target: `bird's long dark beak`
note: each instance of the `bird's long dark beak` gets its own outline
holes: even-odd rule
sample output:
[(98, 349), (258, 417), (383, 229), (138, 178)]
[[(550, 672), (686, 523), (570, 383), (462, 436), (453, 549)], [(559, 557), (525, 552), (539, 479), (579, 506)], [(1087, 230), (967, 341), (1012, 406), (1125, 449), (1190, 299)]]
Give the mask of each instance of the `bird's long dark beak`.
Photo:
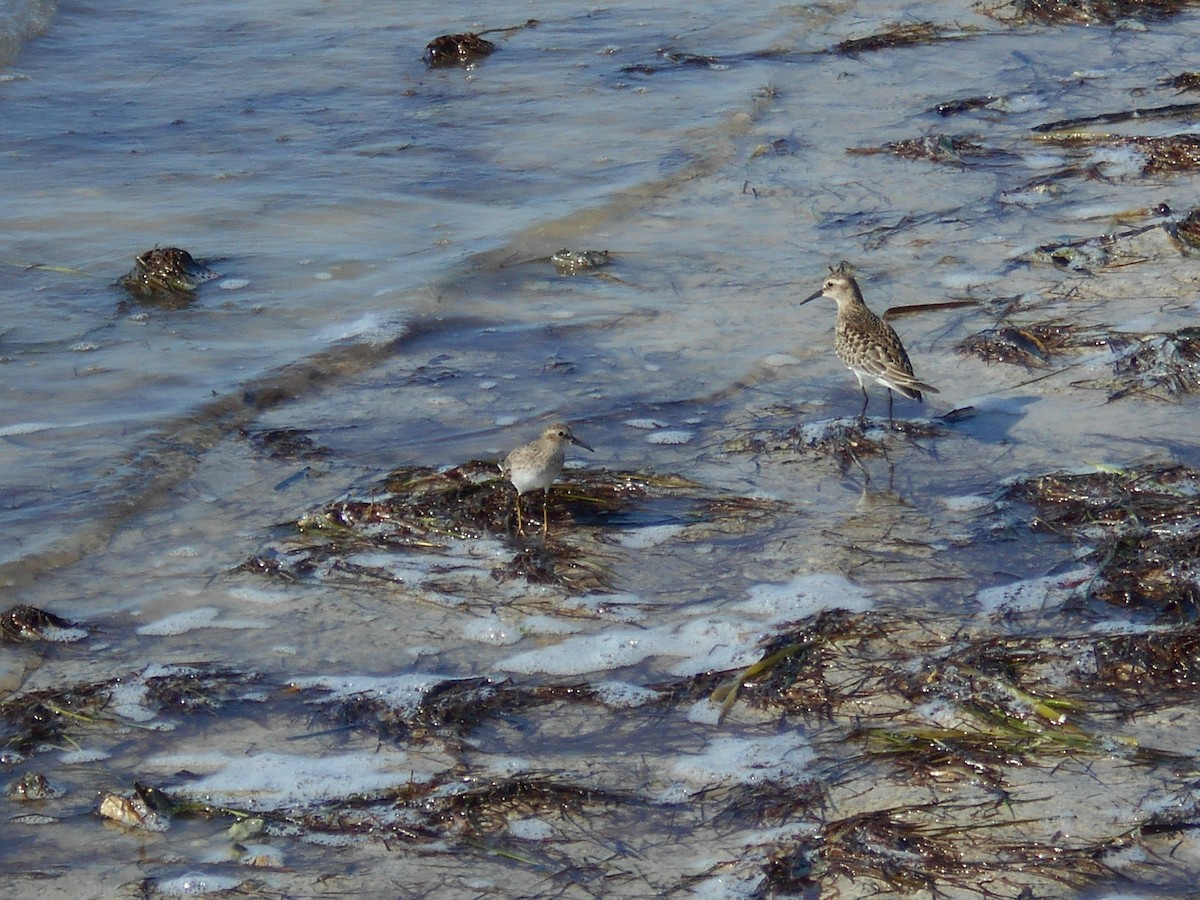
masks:
[(574, 444), (583, 448), (591, 452), (595, 452), (593, 448), (587, 444), (572, 435), (569, 437), (569, 441)]
[(823, 289), (817, 291), (800, 302), (798, 305), (802, 305), (820, 297), (823, 296)]

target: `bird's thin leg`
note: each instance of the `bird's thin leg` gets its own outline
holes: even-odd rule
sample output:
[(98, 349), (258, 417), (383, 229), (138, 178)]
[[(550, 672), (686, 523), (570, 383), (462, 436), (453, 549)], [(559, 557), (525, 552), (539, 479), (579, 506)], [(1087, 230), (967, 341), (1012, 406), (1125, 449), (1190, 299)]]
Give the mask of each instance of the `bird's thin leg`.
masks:
[(893, 416), (893, 392), (889, 387), (887, 390), (889, 402), (889, 410), (888, 415), (889, 421), (889, 425), (894, 425)]
[(518, 493), (516, 497), (516, 509), (518, 532), (521, 536), (525, 535), (523, 524), (523, 515), (521, 503), (521, 495)]
[(866, 412), (869, 401), (869, 397), (865, 385), (859, 383), (864, 397), (864, 401), (862, 409), (860, 413), (860, 427), (865, 430), (867, 426)]
[(870, 472), (865, 465), (854, 452), (851, 446), (847, 445), (846, 450), (851, 459), (864, 475), (864, 491), (870, 482), (871, 478)]
[(549, 487), (543, 490), (543, 535), (548, 534), (548, 503)]

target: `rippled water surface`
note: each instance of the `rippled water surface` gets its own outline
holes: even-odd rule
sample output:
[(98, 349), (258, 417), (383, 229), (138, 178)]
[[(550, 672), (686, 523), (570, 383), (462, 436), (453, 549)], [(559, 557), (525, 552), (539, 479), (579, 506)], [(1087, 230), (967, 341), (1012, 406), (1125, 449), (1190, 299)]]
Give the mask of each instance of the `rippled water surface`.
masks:
[[(723, 718), (679, 680), (747, 667), (762, 655), (759, 640), (826, 608), (914, 617), (946, 636), (962, 621), (996, 626), (1051, 599), (977, 593), (1044, 576), (1086, 583), (1070, 548), (1036, 536), (996, 499), (1014, 477), (1157, 462), (1197, 465), (1193, 396), (1112, 398), (1115, 345), (1099, 340), (1045, 366), (990, 363), (955, 348), (982, 330), (1039, 319), (1138, 334), (1172, 332), (1196, 321), (1196, 263), (1159, 227), (1122, 239), (1094, 266), (1027, 261), (1032, 250), (1179, 219), (1196, 202), (1195, 176), (1144, 172), (1138, 150), (1043, 141), (1031, 129), (1059, 119), (1191, 101), (1162, 80), (1181, 72), (1200, 35), (1200, 15), (1083, 27), (1010, 23), (968, 3), (485, 5), (254, 2), (160, 5), (16, 2), (0, 19), (0, 170), (7, 212), (0, 224), (0, 577), (7, 606), (30, 603), (89, 629), (81, 642), (5, 644), (0, 682), (11, 697), (91, 683), (114, 693), (99, 726), (4, 758), (11, 779), (36, 770), (66, 793), (35, 805), (4, 800), (0, 864), (19, 891), (65, 896), (242, 889), (283, 894), (748, 895), (761, 886), (773, 842), (816, 830), (816, 820), (722, 820), (711, 791), (838, 781), (843, 734), (737, 706)], [(569, 451), (569, 475), (582, 484), (602, 470), (685, 478), (689, 487), (604, 518), (579, 510), (554, 524), (603, 572), (603, 587), (537, 583), (516, 565), (543, 540), (496, 532), (429, 540), (407, 550), (355, 545), (273, 578), (247, 560), (296, 562), (299, 519), (341, 501), (376, 498), (390, 470), (492, 461), (562, 419), (597, 452)], [(887, 452), (829, 453), (805, 444), (860, 409), (858, 384), (833, 354), (833, 302), (797, 305), (841, 258), (851, 261), (873, 309), (940, 303), (893, 319), (921, 379), (941, 388), (924, 409), (898, 397), (897, 421), (971, 410), (926, 432), (872, 430)], [(414, 707), (435, 686), (474, 677), (553, 695), (552, 712), (520, 706), (455, 736), (362, 734), (319, 712), (341, 697)], [(531, 801), (499, 828), (449, 819), (433, 830), (393, 795), (406, 785), (435, 783), (444, 792), (513, 776), (565, 778), (578, 793)], [(188, 792), (216, 806), (269, 813), (267, 831), (237, 843), (221, 815), (177, 816), (168, 831), (122, 830), (94, 814), (104, 794), (130, 795), (135, 782)], [(138, 300), (116, 282), (152, 247), (182, 246), (220, 273), (183, 304)], [(1175, 796), (1154, 777), (1091, 794), (1055, 831), (1104, 835), (1137, 816), (1117, 796)], [(144, 690), (181, 666), (222, 674), (226, 702), (201, 711)], [(421, 52), (435, 35), (485, 29), (497, 52), (470, 68), (428, 68)], [(395, 805), (343, 833), (302, 817), (328, 799), (387, 795)], [(838, 42), (924, 21), (937, 25), (932, 42), (845, 54)], [(830, 801), (879, 810), (899, 801), (904, 780), (874, 772), (870, 797)], [(609, 251), (604, 268), (560, 275), (548, 258), (560, 249)], [(1194, 129), (1185, 115), (1098, 130), (1155, 137)], [(925, 158), (861, 151), (926, 137)], [(1184, 885), (1200, 865), (1189, 846), (1164, 880)], [(825, 886), (850, 897), (864, 885), (840, 871)], [(1172, 749), (1191, 754), (1200, 730), (1171, 735)], [(974, 98), (974, 108), (944, 117), (935, 105)], [(870, 412), (882, 426), (886, 396), (872, 388)]]

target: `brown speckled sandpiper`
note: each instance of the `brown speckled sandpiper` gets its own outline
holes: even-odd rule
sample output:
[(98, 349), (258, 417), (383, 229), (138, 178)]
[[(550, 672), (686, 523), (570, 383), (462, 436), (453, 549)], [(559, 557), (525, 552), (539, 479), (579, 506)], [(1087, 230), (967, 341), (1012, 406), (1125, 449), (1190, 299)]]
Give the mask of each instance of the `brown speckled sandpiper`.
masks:
[(519, 533), (524, 535), (521, 495), (540, 488), (543, 492), (543, 535), (548, 531), (548, 520), (547, 505), (549, 488), (561, 472), (565, 461), (565, 445), (570, 443), (594, 452), (591, 447), (574, 436), (569, 426), (563, 423), (556, 423), (547, 427), (537, 439), (514, 450), (507, 455), (500, 466), (503, 477), (513, 484), (517, 492), (516, 509)]
[(866, 306), (857, 283), (852, 275), (849, 263), (844, 261), (832, 270), (820, 290), (801, 301), (801, 305), (822, 296), (832, 299), (838, 304), (834, 348), (841, 361), (854, 372), (865, 398), (859, 418), (861, 428), (866, 428), (866, 412), (869, 400), (866, 385), (872, 380), (888, 389), (889, 409), (889, 422), (892, 421), (893, 390), (911, 399), (923, 401), (922, 392), (938, 393), (937, 389), (915, 378), (908, 355), (896, 332)]

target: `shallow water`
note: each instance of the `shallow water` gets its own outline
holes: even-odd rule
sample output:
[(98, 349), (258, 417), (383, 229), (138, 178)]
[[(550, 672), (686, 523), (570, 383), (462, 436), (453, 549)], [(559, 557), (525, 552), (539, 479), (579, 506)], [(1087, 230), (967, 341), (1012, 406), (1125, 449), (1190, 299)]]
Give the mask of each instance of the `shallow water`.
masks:
[[(1140, 238), (1132, 264), (1089, 275), (1015, 260), (1040, 244), (1103, 234), (1161, 202), (1182, 214), (1196, 195), (1192, 175), (1146, 177), (1110, 153), (1093, 176), (1059, 177), (1045, 193), (1027, 186), (1089, 156), (1032, 139), (1032, 126), (1066, 117), (1185, 101), (1157, 80), (1176, 71), (1200, 29), (1195, 12), (1150, 27), (1006, 27), (965, 4), (852, 3), (810, 7), (538, 5), (538, 24), (491, 36), (500, 49), (473, 69), (427, 69), (420, 51), (436, 34), (523, 24), (528, 8), (494, 4), (483, 21), (445, 19), (439, 4), (405, 4), (381, 21), (378, 5), (254, 2), (159, 8), (18, 4), (0, 39), (6, 246), (0, 261), (0, 513), (4, 594), (96, 628), (85, 643), (41, 652), (6, 645), (5, 685), (23, 691), (116, 677), (137, 683), (149, 664), (202, 663), (262, 674), (273, 684), (347, 682), (366, 692), (472, 675), (621, 683), (623, 691), (756, 661), (758, 638), (829, 605), (958, 618), (977, 613), (976, 592), (1070, 566), (1070, 550), (1026, 534), (999, 544), (992, 498), (1018, 475), (1161, 459), (1196, 465), (1194, 401), (1118, 400), (1084, 383), (1110, 372), (1112, 351), (1100, 346), (1046, 370), (987, 364), (953, 350), (960, 339), (997, 323), (988, 301), (1012, 296), (1034, 313), (1129, 331), (1170, 331), (1195, 321), (1195, 265), (1157, 231)], [(662, 804), (700, 796), (705, 785), (800, 780), (812, 761), (806, 735), (749, 712), (718, 725), (686, 710), (641, 717), (567, 707), (545, 720), (489, 722), (458, 754), (321, 736), (306, 702), (274, 699), (203, 719), (150, 713), (151, 729), (92, 735), (78, 757), (51, 749), (9, 767), (39, 769), (68, 789), (49, 825), (7, 821), (3, 867), (19, 884), (76, 897), (81, 878), (118, 886), (205, 871), (304, 895), (334, 872), (334, 889), (393, 892), (395, 881), (463, 892), (561, 893), (543, 869), (504, 858), (391, 852), (368, 840), (330, 849), (310, 835), (273, 834), (268, 843), (287, 871), (233, 865), (208, 822), (183, 822), (164, 835), (118, 833), (92, 817), (97, 792), (178, 779), (270, 809), (318, 797), (314, 784), (352, 793), (447, 772), (564, 771)], [(596, 529), (618, 597), (609, 601), (492, 577), (512, 548), (498, 539), (359, 563), (389, 567), (386, 584), (330, 577), (296, 585), (232, 571), (251, 556), (290, 545), (285, 524), (336, 499), (371, 491), (391, 468), (496, 458), (561, 418), (598, 451), (571, 455), (573, 466), (685, 474), (708, 490), (784, 504), (754, 520)], [(894, 438), (864, 473), (781, 441), (790, 428), (857, 413), (858, 386), (832, 353), (833, 304), (796, 305), (841, 258), (852, 260), (873, 309), (968, 297), (981, 305), (896, 318), (920, 378), (942, 388), (925, 411), (977, 410), (940, 437)], [(702, 827), (670, 805), (649, 806), (643, 822), (606, 821), (602, 840), (572, 832), (559, 864), (609, 859), (621, 834), (639, 858), (606, 893), (745, 893), (762, 873), (752, 850), (726, 883), (712, 874), (744, 837)], [(221, 273), (183, 310), (135, 303), (114, 282), (153, 245), (184, 247)], [(933, 133), (972, 134), (1006, 155), (958, 164), (844, 152)], [(966, 39), (848, 56), (825, 52), (839, 41), (923, 18), (971, 32)], [(274, 457), (249, 438), (279, 428), (302, 429), (325, 453)], [(610, 266), (561, 277), (547, 259), (561, 247), (610, 250)], [(987, 94), (1005, 98), (993, 107), (942, 119), (935, 103)], [(305, 775), (294, 793), (264, 782), (268, 771)], [(741, 438), (767, 435), (777, 450), (734, 450)], [(1190, 125), (1139, 122), (1136, 133), (1176, 133)], [(1117, 818), (1126, 810), (1104, 794), (1091, 802)], [(760, 753), (757, 776), (733, 764)], [(339, 782), (340, 756), (361, 782)], [(717, 58), (675, 62), (661, 50)], [(900, 398), (897, 419), (923, 414)]]

